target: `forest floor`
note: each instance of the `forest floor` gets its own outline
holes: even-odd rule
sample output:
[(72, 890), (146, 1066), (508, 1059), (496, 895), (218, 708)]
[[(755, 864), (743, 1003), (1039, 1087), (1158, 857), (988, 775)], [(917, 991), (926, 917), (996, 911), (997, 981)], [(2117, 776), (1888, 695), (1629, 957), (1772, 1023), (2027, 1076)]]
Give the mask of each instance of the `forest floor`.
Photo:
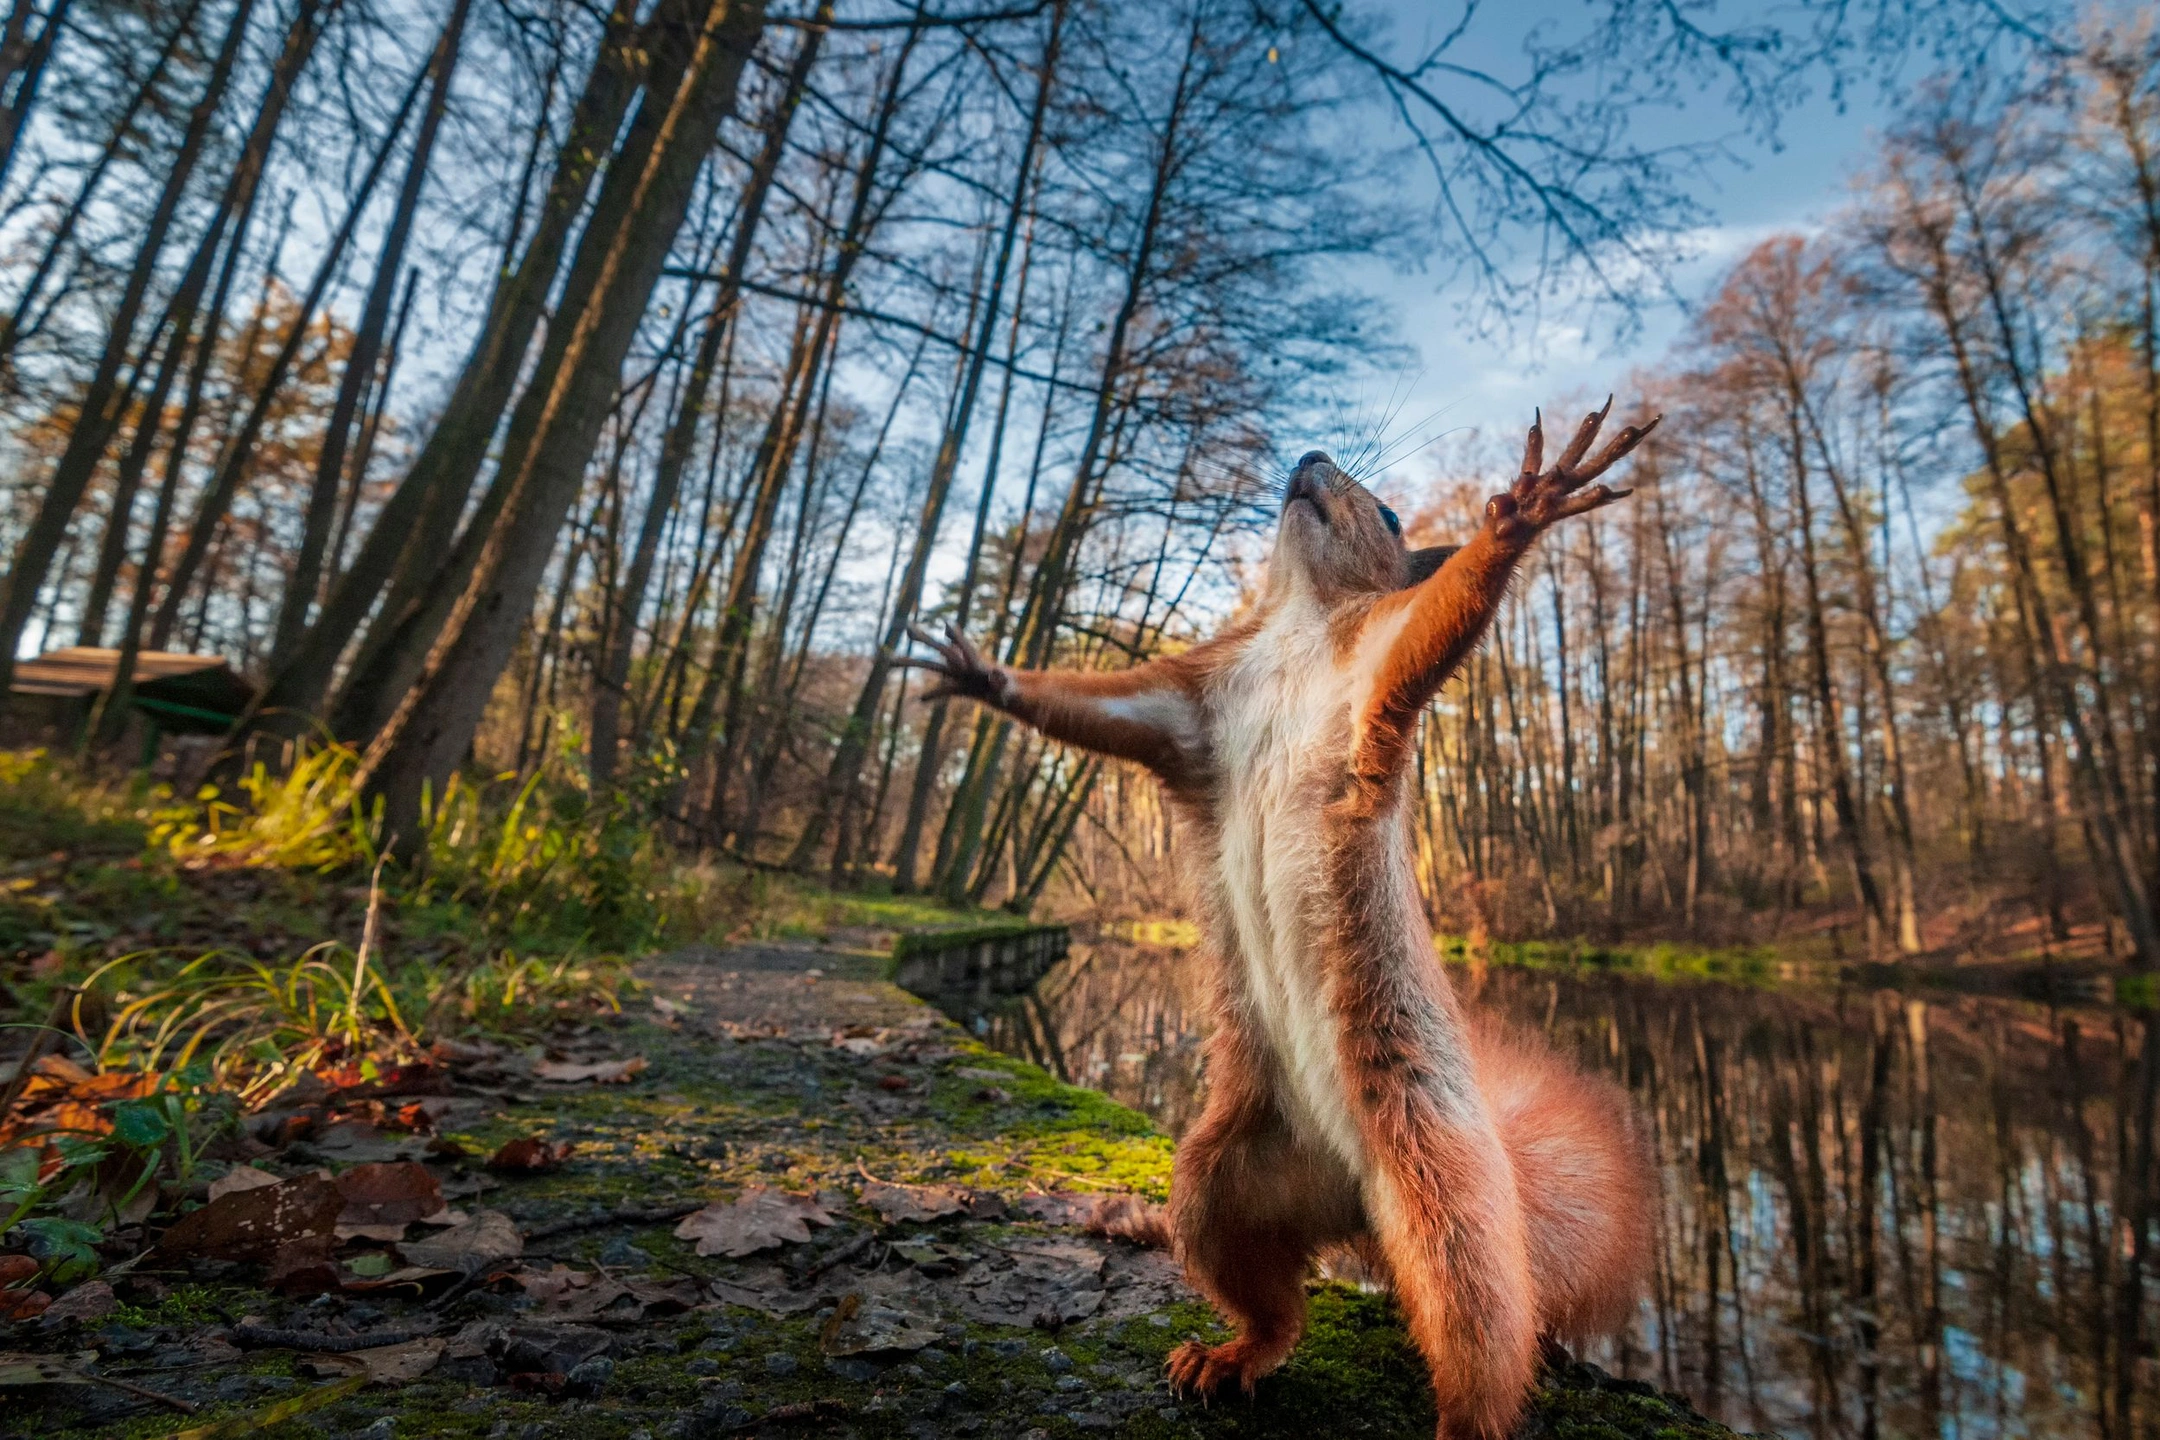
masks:
[[(1104, 1197), (1164, 1198), (1173, 1146), (1145, 1117), (989, 1048), (883, 977), (894, 932), (982, 920), (906, 902), (772, 889), (757, 875), (725, 879), (728, 945), (653, 944), (635, 965), (588, 953), (591, 887), (563, 891), (545, 870), (513, 933), (473, 903), (369, 885), (365, 866), (199, 857), (195, 830), (160, 831), (155, 810), (24, 759), (0, 777), (0, 1208), (0, 1435), (468, 1437), (472, 1440), (703, 1440), (708, 1437), (1428, 1436), (1434, 1423), (1426, 1377), (1384, 1295), (1316, 1283), (1308, 1338), (1254, 1397), (1185, 1403), (1166, 1390), (1163, 1359), (1182, 1338), (1227, 1333), (1163, 1252), (1104, 1234)], [(1562, 1360), (1547, 1371), (1522, 1433), (1579, 1440), (1710, 1440), (1730, 1434), (1648, 1386)], [(358, 993), (369, 964), (401, 975), (367, 990), (366, 1026), (352, 1031), (322, 1007)], [(314, 842), (320, 831), (270, 804), (253, 834)], [(249, 1048), (226, 1064), (211, 1052), (244, 1021)], [(236, 1092), (249, 1075), (279, 1077), (268, 1091)], [(675, 876), (628, 873), (660, 894)]]
[[(933, 1010), (878, 979), (880, 956), (798, 944), (683, 950), (640, 965), (645, 991), (619, 1017), (564, 1020), (535, 1054), (462, 1046), (411, 1102), (428, 1118), (409, 1133), (289, 1102), (251, 1117), (218, 1194), (305, 1193), (330, 1172), (345, 1186), (335, 1248), (261, 1266), (171, 1245), (64, 1292), (46, 1312), (1, 1336), (12, 1433), (516, 1437), (901, 1436), (1428, 1436), (1433, 1420), (1423, 1373), (1383, 1298), (1335, 1284), (1316, 1288), (1311, 1335), (1255, 1396), (1202, 1405), (1174, 1400), (1161, 1379), (1165, 1354), (1185, 1336), (1224, 1333), (1161, 1252), (1084, 1231), (1095, 1198), (1107, 1193), (1163, 1194), (1171, 1145), (1140, 1116), (979, 1045)], [(1728, 1434), (1652, 1388), (1565, 1364), (1547, 1374), (1524, 1435), (1679, 1440)]]

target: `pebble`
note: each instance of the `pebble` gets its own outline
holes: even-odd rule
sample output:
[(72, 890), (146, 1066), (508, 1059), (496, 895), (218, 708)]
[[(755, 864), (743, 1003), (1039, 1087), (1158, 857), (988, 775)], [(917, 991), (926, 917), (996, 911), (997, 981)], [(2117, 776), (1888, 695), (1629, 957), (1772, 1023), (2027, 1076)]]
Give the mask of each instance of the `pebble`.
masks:
[(1073, 1369), (1073, 1360), (1058, 1347), (1052, 1346), (1045, 1350), (1041, 1357), (1044, 1367), (1054, 1374), (1061, 1374)]
[(354, 1433), (358, 1440), (393, 1440), (397, 1429), (395, 1417), (383, 1416), (364, 1428)]
[(1170, 1328), (1174, 1323), (1172, 1317), (1166, 1314), (1157, 1313), (1147, 1316), (1147, 1323), (1157, 1328)]
[(824, 1368), (829, 1372), (845, 1380), (857, 1383), (867, 1383), (877, 1378), (881, 1372), (880, 1367), (873, 1362), (856, 1357), (830, 1357), (825, 1362)]
[(918, 1352), (917, 1359), (920, 1364), (936, 1367), (948, 1363), (950, 1357), (946, 1352), (936, 1347), (927, 1347)]
[(799, 1362), (796, 1357), (785, 1352), (771, 1352), (765, 1358), (764, 1365), (767, 1372), (777, 1376), (793, 1375), (799, 1368)]
[(652, 1257), (650, 1253), (631, 1243), (624, 1237), (616, 1236), (601, 1251), (598, 1257), (600, 1264), (615, 1267), (644, 1267), (649, 1265)]
[(719, 1361), (709, 1356), (700, 1356), (687, 1363), (684, 1367), (685, 1372), (694, 1376), (708, 1376), (717, 1374), (721, 1368)]
[(615, 1368), (614, 1361), (604, 1356), (595, 1356), (578, 1364), (567, 1373), (565, 1394), (573, 1397), (584, 1398), (595, 1397), (602, 1393), (611, 1379)]
[(1078, 1376), (1072, 1375), (1062, 1375), (1054, 1383), (1054, 1388), (1059, 1391), (1069, 1393), (1084, 1391), (1087, 1387), (1085, 1380)]
[(1026, 1342), (1018, 1339), (1002, 1339), (989, 1342), (990, 1347), (994, 1353), (1005, 1358), (1012, 1358), (1024, 1353), (1027, 1348)]

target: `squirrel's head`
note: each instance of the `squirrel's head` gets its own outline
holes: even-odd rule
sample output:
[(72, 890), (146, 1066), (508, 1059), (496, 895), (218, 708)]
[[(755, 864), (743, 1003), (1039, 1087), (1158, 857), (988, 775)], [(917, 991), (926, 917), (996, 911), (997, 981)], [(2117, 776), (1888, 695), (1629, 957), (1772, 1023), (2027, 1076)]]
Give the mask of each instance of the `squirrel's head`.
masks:
[(1397, 590), (1430, 576), (1454, 547), (1407, 548), (1398, 516), (1362, 485), (1339, 469), (1324, 452), (1314, 451), (1304, 455), (1290, 477), (1270, 568), (1270, 584), (1304, 582), (1323, 604), (1332, 605), (1346, 599)]

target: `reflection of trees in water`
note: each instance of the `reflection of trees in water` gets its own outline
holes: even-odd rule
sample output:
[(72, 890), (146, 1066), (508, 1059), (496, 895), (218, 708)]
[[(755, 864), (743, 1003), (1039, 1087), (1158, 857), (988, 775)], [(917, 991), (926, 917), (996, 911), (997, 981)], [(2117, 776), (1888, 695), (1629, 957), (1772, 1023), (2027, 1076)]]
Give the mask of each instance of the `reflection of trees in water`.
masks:
[(1200, 1048), (1206, 1032), (1205, 976), (1192, 952), (1101, 942), (1074, 945), (1071, 955), (1015, 1004), (991, 1019), (990, 1044), (1043, 1065), (1064, 1080), (1103, 1091), (1119, 1101), (1149, 1114), (1175, 1134), (1197, 1113), (1201, 1061)]
[[(1654, 1290), (1637, 1330), (1600, 1358), (1689, 1393), (1733, 1424), (1821, 1437), (2071, 1435), (2123, 1440), (2160, 1433), (2150, 1256), (2156, 1055), (2138, 1018), (2097, 1012), (2073, 1016), (1996, 1000), (1668, 985), (1631, 975), (1491, 970), (1478, 998), (1630, 1086), (1662, 1163), (1666, 1189)], [(1150, 1112), (1176, 1131), (1194, 1114), (1205, 1013), (1201, 968), (1193, 955), (1108, 944), (1082, 948), (992, 1029), (993, 1042)]]

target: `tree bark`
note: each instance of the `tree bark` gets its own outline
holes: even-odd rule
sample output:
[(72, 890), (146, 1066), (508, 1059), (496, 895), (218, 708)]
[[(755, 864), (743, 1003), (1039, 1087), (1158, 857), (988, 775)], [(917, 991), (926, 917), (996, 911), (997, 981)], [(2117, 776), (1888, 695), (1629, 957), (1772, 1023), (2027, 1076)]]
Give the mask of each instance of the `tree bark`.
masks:
[[(734, 324), (740, 289), (792, 125), (826, 31), (814, 22), (805, 32), (789, 70), (785, 86), (766, 121), (762, 150), (751, 167), (713, 304), (675, 416), (662, 445), (651, 494), (613, 615), (599, 643), (593, 688), (588, 761), (590, 784), (596, 793), (609, 787), (616, 765), (622, 715), (637, 626), (666, 520), (674, 506), (706, 412), (725, 333)], [(830, 20), (833, 0), (822, 0), (817, 19)]]
[[(393, 586), (368, 641), (386, 646), (401, 616), (451, 547), (453, 532), (512, 392), (587, 193), (635, 91), (639, 59), (633, 0), (617, 0), (572, 116), (535, 232), (518, 266), (500, 276), (485, 324), (437, 424), (400, 484), (378, 513), (350, 568), (339, 577), (315, 622), (265, 686), (257, 713), (301, 718), (321, 712), (338, 661), (404, 558), (412, 580), (406, 587)], [(377, 683), (362, 659), (353, 668), (362, 685)], [(333, 727), (346, 739), (360, 735), (355, 729)]]
[(470, 0), (455, 0), (429, 63), (430, 89), (410, 155), (321, 446), (315, 479), (304, 515), (301, 542), (277, 617), (271, 651), (273, 669), (298, 644), (321, 589), (323, 562), (342, 489), (348, 450), (364, 387), (376, 369), (404, 267), (404, 257), (456, 72)]
[(526, 626), (542, 572), (608, 413), (624, 358), (690, 202), (697, 175), (718, 125), (734, 106), (739, 76), (762, 27), (763, 0), (714, 0), (700, 20), (680, 82), (669, 95), (649, 89), (636, 126), (651, 128), (652, 138), (615, 224), (580, 245), (603, 249), (590, 297), (572, 318), (563, 360), (511, 489), (467, 584), (419, 678), (362, 758), (361, 781), (382, 800), (389, 843), (409, 845), (417, 837), (422, 797), (441, 788), (462, 761), (519, 631)]
[(374, 155), (339, 229), (334, 233), (306, 292), (238, 431), (229, 436), (212, 479), (201, 498), (186, 544), (174, 565), (174, 573), (152, 627), (151, 648), (162, 648), (177, 621), (179, 608), (244, 475), (270, 411), (306, 337), (312, 317), (322, 303), (343, 252), (392, 153), (426, 77), (425, 69), (415, 76)]

